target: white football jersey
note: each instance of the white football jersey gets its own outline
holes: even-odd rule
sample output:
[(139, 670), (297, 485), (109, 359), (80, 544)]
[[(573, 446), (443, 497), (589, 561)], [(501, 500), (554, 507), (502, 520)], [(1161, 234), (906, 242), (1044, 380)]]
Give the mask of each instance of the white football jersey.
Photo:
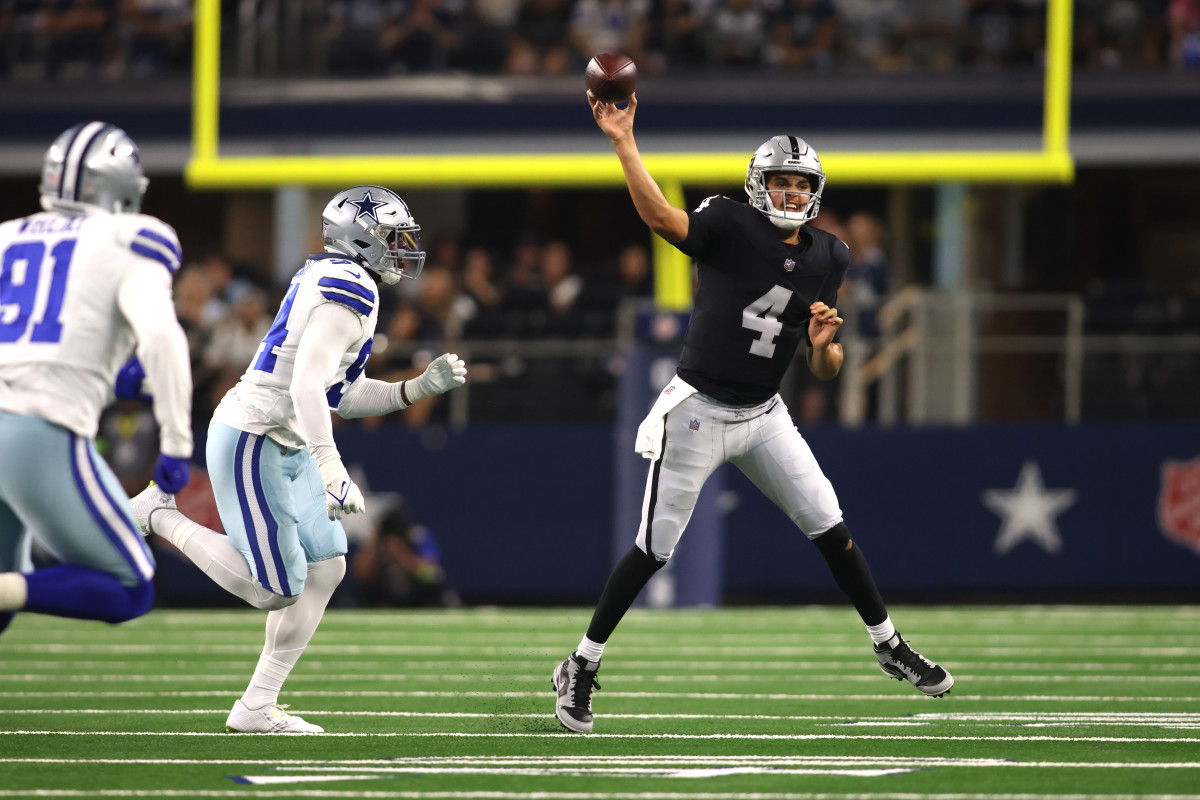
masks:
[[(181, 250), (174, 230), (164, 222), (144, 214), (112, 214), (97, 210), (87, 214), (40, 213), (0, 224), (0, 409), (44, 418), (84, 436), (95, 437), (100, 412), (112, 399), (116, 372), (134, 352), (135, 332), (118, 305), (118, 293), (127, 277), (141, 282), (147, 262), (155, 262), (150, 281), (165, 279), (165, 286), (154, 287), (170, 304), (170, 277), (180, 265)], [(190, 453), (190, 433), (184, 413), (184, 427)], [(178, 326), (171, 307), (170, 321)]]
[(256, 435), (266, 435), (285, 446), (299, 448), (306, 444), (297, 419), (290, 391), (299, 344), (306, 330), (311, 312), (322, 303), (337, 303), (355, 312), (361, 324), (361, 335), (343, 355), (337, 369), (332, 374), (321, 377), (330, 410), (336, 410), (344, 392), (362, 373), (369, 355), (378, 317), (377, 287), (369, 272), (340, 253), (312, 254), (293, 278), (277, 315), (248, 369), (216, 408), (214, 418), (230, 426)]

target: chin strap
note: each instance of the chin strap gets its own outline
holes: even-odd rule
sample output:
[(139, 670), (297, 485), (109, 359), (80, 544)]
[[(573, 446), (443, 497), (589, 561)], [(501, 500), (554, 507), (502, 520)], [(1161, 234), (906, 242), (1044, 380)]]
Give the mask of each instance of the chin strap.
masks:
[(779, 230), (790, 233), (796, 230), (805, 224), (809, 220), (800, 220), (782, 219), (766, 213), (766, 215), (770, 222)]

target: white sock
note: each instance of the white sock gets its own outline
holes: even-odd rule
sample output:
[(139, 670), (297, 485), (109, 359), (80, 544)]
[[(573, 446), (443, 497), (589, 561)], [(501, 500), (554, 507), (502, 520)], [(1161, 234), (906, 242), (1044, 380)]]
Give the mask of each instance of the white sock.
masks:
[(591, 662), (598, 662), (601, 658), (605, 647), (605, 643), (598, 643), (591, 640), (585, 635), (582, 639), (576, 651), (576, 653)]
[(267, 621), (265, 644), (256, 669), (241, 699), (247, 707), (253, 710), (276, 704), (283, 684), (313, 636), (334, 591), (344, 576), (346, 567), (344, 555), (336, 558), (309, 564), (305, 587), (293, 605), (269, 612)]
[(887, 642), (895, 635), (896, 631), (889, 615), (882, 623), (872, 626), (870, 625), (866, 626), (874, 644), (879, 644)]
[(18, 572), (0, 573), (0, 611), (16, 611), (23, 608), (27, 600), (27, 585), (24, 575)]
[(153, 520), (152, 528), (155, 534), (167, 539), (200, 569), (222, 588), (257, 608), (277, 606), (281, 601), (279, 596), (262, 587), (254, 578), (244, 557), (230, 542), (227, 536), (208, 529), (192, 521), (177, 510), (159, 510)]

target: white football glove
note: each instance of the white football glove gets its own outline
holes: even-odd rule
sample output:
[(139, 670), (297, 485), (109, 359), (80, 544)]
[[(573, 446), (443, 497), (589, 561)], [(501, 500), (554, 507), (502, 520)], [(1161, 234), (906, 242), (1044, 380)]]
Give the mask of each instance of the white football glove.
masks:
[(465, 383), (467, 370), (464, 361), (455, 354), (447, 353), (435, 358), (420, 376), (405, 383), (405, 392), (411, 404), (436, 394), (445, 393)]
[(365, 500), (357, 485), (351, 480), (341, 460), (336, 458), (319, 465), (324, 483), (327, 515), (330, 520), (337, 520), (348, 514), (363, 513), (365, 509)]

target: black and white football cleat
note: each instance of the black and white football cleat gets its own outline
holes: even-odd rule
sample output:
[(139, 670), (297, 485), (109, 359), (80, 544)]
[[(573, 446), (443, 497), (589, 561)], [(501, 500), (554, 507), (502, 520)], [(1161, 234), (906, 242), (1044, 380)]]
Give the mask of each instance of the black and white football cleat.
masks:
[(888, 642), (874, 645), (874, 651), (882, 671), (887, 675), (898, 680), (906, 680), (923, 693), (932, 697), (943, 697), (954, 685), (954, 678), (943, 668), (925, 658), (911, 647), (897, 632)]
[(552, 677), (552, 683), (557, 693), (556, 704), (556, 715), (563, 727), (576, 732), (590, 732), (593, 728), (593, 718), (591, 706), (592, 692), (601, 688), (596, 679), (600, 661), (590, 662), (577, 654), (573, 654), (555, 668)]

